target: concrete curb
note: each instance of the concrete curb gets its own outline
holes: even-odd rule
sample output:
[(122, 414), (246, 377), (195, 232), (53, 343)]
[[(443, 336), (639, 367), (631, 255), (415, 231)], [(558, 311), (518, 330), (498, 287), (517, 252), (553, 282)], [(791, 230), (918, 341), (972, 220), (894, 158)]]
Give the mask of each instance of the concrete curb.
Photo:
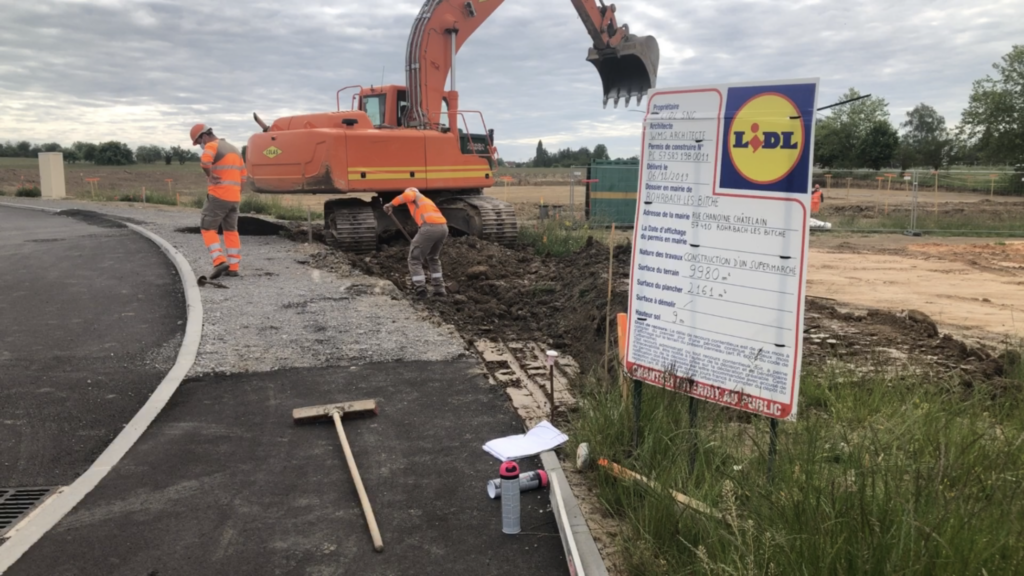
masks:
[(544, 468), (548, 474), (552, 488), (549, 493), (553, 513), (559, 528), (570, 574), (582, 576), (607, 576), (608, 572), (588, 525), (568, 483), (557, 455), (552, 450), (540, 454)]
[[(141, 436), (167, 403), (195, 362), (202, 333), (203, 311), (200, 292), (193, 271), (185, 257), (165, 240), (144, 228), (109, 217), (157, 244), (176, 267), (185, 292), (187, 315), (185, 334), (175, 363), (145, 404), (87, 471), (70, 485), (60, 490), (17, 526), (8, 533), (8, 539), (0, 548), (0, 575), (12, 566), (21, 556), (80, 502), (120, 460)], [(36, 210), (59, 215), (60, 210), (20, 204), (0, 203), (0, 206)]]

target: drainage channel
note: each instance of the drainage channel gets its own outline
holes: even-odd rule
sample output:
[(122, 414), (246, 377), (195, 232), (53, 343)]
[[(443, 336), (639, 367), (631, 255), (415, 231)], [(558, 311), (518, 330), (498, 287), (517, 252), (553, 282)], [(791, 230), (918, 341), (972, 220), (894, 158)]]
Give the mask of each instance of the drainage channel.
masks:
[(24, 488), (0, 488), (0, 539), (4, 536), (24, 518), (49, 497), (59, 487), (26, 487)]

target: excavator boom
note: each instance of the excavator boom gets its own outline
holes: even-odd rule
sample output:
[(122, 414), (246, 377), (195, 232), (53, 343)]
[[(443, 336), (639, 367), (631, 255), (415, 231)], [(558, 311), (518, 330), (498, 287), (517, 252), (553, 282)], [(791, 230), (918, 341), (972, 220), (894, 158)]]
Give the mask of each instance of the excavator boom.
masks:
[[(263, 131), (251, 136), (244, 155), (253, 191), (276, 194), (328, 194), (341, 196), (324, 203), (325, 241), (341, 249), (359, 252), (374, 250), (381, 238), (396, 238), (401, 228), (416, 229), (410, 217), (399, 210), (394, 219), (386, 217), (382, 205), (411, 186), (423, 191), (440, 207), (453, 233), (473, 236), (504, 245), (514, 244), (519, 236), (514, 206), (482, 193), (494, 184), (498, 159), (493, 130), (488, 129), (481, 112), (460, 109), (455, 66), (458, 50), (505, 0), (426, 0), (415, 20), (407, 43), (406, 86), (349, 86), (338, 92), (338, 111), (283, 117), (268, 125), (256, 113), (253, 118)], [(595, 65), (602, 82), (604, 103), (636, 100), (637, 104), (656, 85), (659, 54), (655, 38), (634, 36), (617, 21), (615, 7), (600, 0), (571, 0), (593, 42), (586, 59)], [(340, 92), (358, 88), (351, 110), (341, 110)], [(466, 115), (479, 115), (484, 132), (471, 134)], [(373, 194), (369, 201), (354, 195)]]
[[(426, 0), (412, 26), (407, 45), (406, 70), (410, 106), (406, 126), (429, 127), (439, 123), (444, 101), (448, 95), (443, 89), (450, 73), (454, 82), (450, 89), (455, 90), (453, 71), (458, 50), (481, 25), (503, 4), (504, 0)], [(604, 106), (612, 99), (616, 107), (623, 97), (627, 106), (633, 97), (638, 103), (656, 83), (660, 53), (656, 39), (650, 36), (636, 36), (630, 33), (628, 26), (617, 24), (615, 5), (605, 5), (603, 0), (571, 0), (593, 42), (586, 59), (596, 67), (602, 81)], [(448, 101), (449, 109), (454, 108), (453, 102)]]

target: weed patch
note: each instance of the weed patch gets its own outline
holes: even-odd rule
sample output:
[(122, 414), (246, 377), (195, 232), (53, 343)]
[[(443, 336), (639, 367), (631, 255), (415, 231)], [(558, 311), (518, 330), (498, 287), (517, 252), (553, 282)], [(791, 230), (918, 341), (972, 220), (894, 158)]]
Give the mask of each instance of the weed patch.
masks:
[(36, 198), (41, 197), (41, 189), (37, 186), (32, 186), (30, 187), (24, 186), (17, 188), (15, 195), (17, 197), (25, 197)]
[[(592, 475), (602, 502), (629, 527), (620, 542), (631, 574), (1016, 574), (1024, 572), (1024, 429), (1024, 393), (1019, 385), (993, 392), (1007, 381), (984, 383), (966, 390), (955, 381), (921, 376), (866, 376), (852, 369), (806, 367), (801, 390), (801, 414), (796, 422), (780, 422), (778, 458), (771, 481), (767, 477), (768, 420), (701, 402), (696, 429), (690, 429), (687, 397), (645, 385), (640, 449), (632, 452), (631, 410), (612, 383), (595, 375), (580, 382), (581, 405), (573, 420), (573, 442), (589, 442), (592, 455), (610, 459), (718, 509), (727, 520), (677, 508), (669, 495), (618, 480), (600, 469)], [(690, 445), (696, 439), (695, 470), (689, 470)], [(1006, 363), (1019, 375), (1019, 353)]]

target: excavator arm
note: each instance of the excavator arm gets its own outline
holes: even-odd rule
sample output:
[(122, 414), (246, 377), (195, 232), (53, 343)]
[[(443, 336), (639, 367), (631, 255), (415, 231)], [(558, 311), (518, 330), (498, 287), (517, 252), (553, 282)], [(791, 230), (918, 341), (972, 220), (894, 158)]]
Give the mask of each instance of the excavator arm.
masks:
[[(505, 0), (426, 0), (412, 27), (407, 46), (406, 69), (409, 104), (406, 122), (407, 126), (422, 127), (435, 126), (441, 122), (442, 104), (447, 98), (449, 110), (457, 109), (455, 62), (458, 51), (474, 32), (500, 7)], [(638, 104), (643, 96), (656, 85), (659, 54), (658, 44), (653, 37), (638, 37), (630, 34), (627, 26), (617, 24), (615, 5), (605, 5), (603, 0), (571, 0), (593, 41), (587, 60), (595, 65), (601, 78), (604, 92), (604, 106), (612, 99), (616, 107), (623, 97), (627, 106), (634, 96)], [(452, 78), (451, 93), (443, 90), (450, 73)]]

